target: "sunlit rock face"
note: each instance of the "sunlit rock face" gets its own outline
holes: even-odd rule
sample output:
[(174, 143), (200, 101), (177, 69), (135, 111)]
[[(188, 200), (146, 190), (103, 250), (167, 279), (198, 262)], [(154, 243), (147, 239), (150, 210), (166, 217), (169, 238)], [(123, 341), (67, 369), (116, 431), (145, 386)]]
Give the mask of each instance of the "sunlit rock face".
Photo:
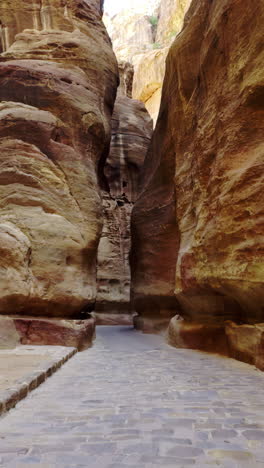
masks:
[(106, 161), (104, 169), (104, 179), (105, 187), (102, 193), (104, 210), (104, 225), (98, 253), (98, 291), (96, 305), (96, 312), (107, 312), (109, 321), (109, 313), (114, 314), (118, 313), (120, 318), (120, 314), (131, 312), (130, 301), (130, 272), (129, 257), (131, 242), (130, 224), (132, 207), (138, 195), (140, 175), (152, 132), (152, 121), (143, 104), (130, 98), (133, 75), (133, 70), (128, 63), (121, 63), (120, 68), (120, 85), (112, 120), (112, 136), (109, 156)]
[(137, 56), (133, 59), (134, 70), (133, 98), (141, 100), (145, 105), (153, 120), (155, 125), (157, 120), (160, 106), (162, 88), (165, 72), (165, 64), (170, 45), (175, 38), (181, 31), (183, 24), (185, 15), (190, 5), (191, 0), (161, 0), (158, 8), (149, 20), (157, 23), (153, 28), (153, 50), (149, 51)]
[(111, 118), (118, 78), (117, 65), (106, 30), (101, 20), (101, 1), (80, 0), (26, 1), (2, 0), (0, 6), (1, 30), (0, 81), (0, 284), (0, 313), (76, 317), (81, 310), (91, 308), (96, 296), (96, 261), (97, 249), (102, 227), (102, 204), (97, 179), (97, 167), (110, 140)]
[(157, 120), (160, 106), (161, 94), (165, 71), (165, 65), (166, 59), (169, 49), (169, 47), (158, 48), (147, 53), (138, 55), (134, 60), (134, 75), (132, 95), (134, 98), (139, 100), (144, 103), (155, 124)]
[[(173, 307), (184, 319), (184, 323), (214, 325), (221, 325), (225, 334), (225, 321), (229, 320), (237, 324), (264, 322), (263, 252), (261, 247), (264, 233), (262, 213), (263, 185), (263, 63), (262, 30), (264, 6), (260, 0), (224, 0), (220, 2), (209, 2), (205, 0), (194, 0), (189, 10), (184, 29), (172, 45), (168, 57), (160, 113), (152, 143), (144, 168), (143, 190), (135, 206), (132, 223), (134, 261), (133, 266), (133, 293), (135, 306), (143, 317), (154, 312), (158, 318), (174, 297), (177, 302)], [(178, 339), (183, 321), (173, 319), (174, 344), (183, 345), (187, 342), (186, 327), (180, 344)], [(215, 347), (213, 333), (211, 339), (211, 349)], [(189, 339), (188, 347), (194, 346)], [(236, 333), (229, 331), (229, 337)]]
[(189, 8), (192, 0), (161, 0), (159, 8), (159, 20), (157, 25), (156, 40), (158, 43), (166, 45), (166, 43), (170, 44), (173, 39), (181, 32), (185, 15)]
[(191, 0), (160, 0), (150, 3), (143, 0), (141, 6), (138, 10), (127, 7), (122, 11), (111, 18), (108, 14), (103, 17), (113, 43), (113, 47), (119, 61), (129, 61), (134, 67), (133, 99), (142, 101), (145, 105), (155, 124), (157, 119), (160, 105), (161, 92), (165, 71), (165, 61), (170, 45), (182, 28), (184, 17), (190, 5)]

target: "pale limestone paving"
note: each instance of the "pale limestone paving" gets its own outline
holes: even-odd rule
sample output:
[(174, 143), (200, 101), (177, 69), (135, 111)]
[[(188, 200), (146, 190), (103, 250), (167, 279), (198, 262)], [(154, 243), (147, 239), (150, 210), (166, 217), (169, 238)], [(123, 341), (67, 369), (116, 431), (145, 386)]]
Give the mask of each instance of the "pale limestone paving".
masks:
[(97, 327), (97, 339), (92, 348), (76, 355), (55, 374), (0, 420), (0, 466), (5, 468), (60, 467), (118, 468), (183, 467), (205, 468), (209, 467), (242, 468), (264, 468), (264, 401), (263, 397), (264, 375), (253, 367), (233, 360), (190, 350), (177, 349), (167, 346), (159, 336), (143, 335), (129, 327)]
[(69, 359), (77, 352), (77, 348), (60, 346), (41, 346), (21, 345), (11, 349), (0, 349), (0, 415), (16, 405), (18, 401), (26, 397), (29, 392), (36, 388), (55, 372)]

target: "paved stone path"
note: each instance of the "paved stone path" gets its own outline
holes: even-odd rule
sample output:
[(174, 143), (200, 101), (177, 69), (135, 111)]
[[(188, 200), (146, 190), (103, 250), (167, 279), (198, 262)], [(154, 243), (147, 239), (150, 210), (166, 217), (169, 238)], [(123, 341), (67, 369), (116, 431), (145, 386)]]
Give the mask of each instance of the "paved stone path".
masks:
[(75, 356), (55, 374), (0, 420), (0, 466), (6, 468), (58, 467), (63, 468), (99, 468), (200, 467), (251, 468), (264, 466), (264, 377), (262, 373), (247, 365), (228, 359), (189, 350), (178, 350), (165, 345), (160, 337), (141, 334), (127, 327), (98, 327), (97, 332), (98, 337), (93, 348)]
[(58, 346), (44, 346), (20, 345), (13, 349), (0, 349), (0, 416), (15, 406), (17, 402), (26, 397), (29, 393), (40, 385), (50, 376), (55, 372), (69, 359), (77, 352), (77, 348)]

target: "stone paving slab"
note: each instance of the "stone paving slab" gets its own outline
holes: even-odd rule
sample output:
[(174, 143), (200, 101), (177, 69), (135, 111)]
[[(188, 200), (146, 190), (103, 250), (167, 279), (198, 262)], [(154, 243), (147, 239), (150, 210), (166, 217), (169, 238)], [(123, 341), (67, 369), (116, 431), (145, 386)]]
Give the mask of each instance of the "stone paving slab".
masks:
[(77, 352), (76, 348), (71, 348), (59, 346), (18, 346), (12, 350), (4, 349), (0, 350), (0, 415), (16, 405), (16, 403), (26, 396), (29, 392), (37, 387), (51, 375), (65, 362)]
[(5, 468), (161, 468), (180, 467), (209, 468), (264, 468), (264, 375), (253, 367), (231, 359), (190, 350), (172, 348), (165, 344), (161, 337), (141, 334), (127, 327), (102, 327), (97, 328), (97, 340), (92, 348), (76, 355), (55, 374), (0, 420), (0, 467)]

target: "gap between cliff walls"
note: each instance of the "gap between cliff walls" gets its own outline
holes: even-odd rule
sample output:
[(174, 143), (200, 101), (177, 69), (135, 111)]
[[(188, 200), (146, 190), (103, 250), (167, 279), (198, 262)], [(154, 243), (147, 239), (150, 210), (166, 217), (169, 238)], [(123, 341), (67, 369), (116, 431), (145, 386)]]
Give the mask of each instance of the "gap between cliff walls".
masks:
[[(103, 193), (104, 214), (104, 226), (98, 254), (98, 288), (96, 308), (97, 316), (100, 312), (101, 321), (107, 311), (108, 322), (111, 315), (118, 315), (117, 320), (121, 319), (122, 312), (134, 311), (134, 304), (131, 309), (131, 277), (129, 263), (129, 251), (131, 247), (131, 214), (133, 206), (139, 194), (139, 187), (144, 184), (143, 164), (150, 140), (149, 127), (146, 123), (145, 105), (155, 123), (158, 113), (162, 86), (165, 70), (165, 59), (174, 36), (181, 30), (185, 13), (191, 0), (184, 0), (179, 7), (171, 4), (169, 0), (158, 1), (142, 5), (141, 12), (124, 8), (112, 18), (105, 13), (104, 20), (112, 41), (119, 64), (120, 76), (120, 85), (112, 122), (112, 137), (110, 153), (104, 167), (101, 167), (105, 189)], [(177, 302), (172, 289), (170, 297), (162, 309), (163, 317), (159, 319), (159, 326), (173, 316)], [(158, 308), (159, 298), (157, 293), (153, 298), (150, 310), (154, 311)], [(171, 198), (169, 205), (172, 231), (175, 229), (173, 219), (173, 203)], [(140, 254), (133, 249), (130, 263), (135, 264), (134, 258)], [(164, 251), (165, 256), (175, 257), (175, 251), (171, 250), (169, 254)], [(167, 273), (171, 279), (173, 268)], [(157, 37), (159, 37), (160, 43), (157, 48)], [(136, 102), (128, 98), (136, 97)], [(141, 307), (144, 309), (145, 305), (143, 300)], [(131, 323), (131, 315), (128, 322)], [(150, 229), (156, 230), (155, 226)]]
[(99, 167), (99, 179), (101, 183), (101, 190), (103, 206), (103, 217), (104, 221), (102, 233), (98, 248), (97, 267), (97, 294), (95, 310), (95, 316), (98, 324), (132, 324), (132, 316), (133, 312), (131, 308), (130, 295), (131, 279), (129, 259), (131, 244), (131, 214), (133, 206), (138, 195), (141, 170), (150, 141), (152, 133), (152, 121), (143, 103), (131, 99), (131, 94), (133, 78), (133, 67), (128, 62), (119, 62), (119, 69), (120, 81), (112, 119), (112, 135), (108, 155), (105, 154)]

